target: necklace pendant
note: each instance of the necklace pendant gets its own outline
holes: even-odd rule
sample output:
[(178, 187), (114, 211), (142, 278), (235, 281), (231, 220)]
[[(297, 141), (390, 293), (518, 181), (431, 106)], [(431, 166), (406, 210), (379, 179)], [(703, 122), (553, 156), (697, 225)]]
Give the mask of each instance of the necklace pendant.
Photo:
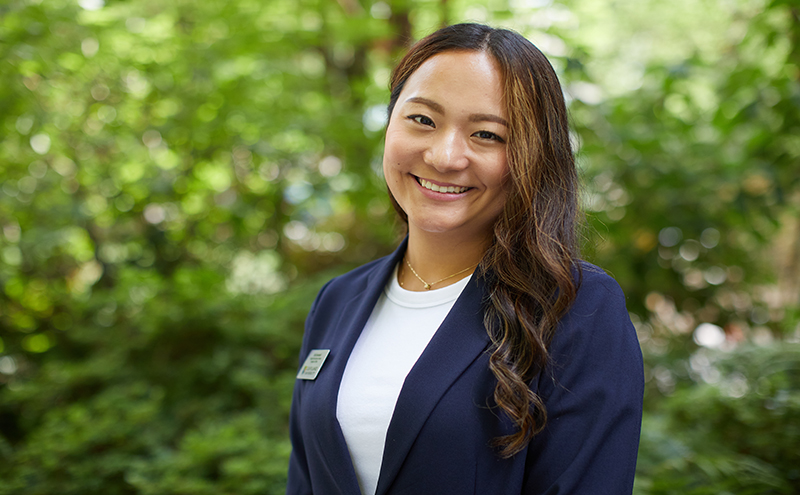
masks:
[(424, 287), (426, 290), (430, 290), (431, 289), (431, 285), (427, 283), (425, 283)]

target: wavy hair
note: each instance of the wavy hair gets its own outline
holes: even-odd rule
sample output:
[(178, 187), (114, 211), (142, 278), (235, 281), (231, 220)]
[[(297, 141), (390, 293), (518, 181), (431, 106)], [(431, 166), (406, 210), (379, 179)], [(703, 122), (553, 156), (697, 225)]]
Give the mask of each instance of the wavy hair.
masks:
[[(407, 80), (426, 60), (439, 53), (454, 50), (483, 51), (490, 54), (498, 64), (503, 82), (504, 104), (509, 120), (509, 133), (506, 150), (510, 176), (510, 184), (504, 209), (494, 224), (492, 243), (480, 263), (479, 272), (486, 282), (489, 294), (484, 303), (484, 323), (492, 343), (489, 366), (497, 381), (493, 396), (495, 402), (517, 427), (512, 434), (493, 439), (501, 457), (510, 457), (521, 451), (546, 424), (547, 412), (543, 401), (529, 386), (530, 381), (544, 370), (549, 361), (548, 348), (561, 318), (575, 299), (580, 277), (576, 228), (578, 217), (578, 178), (570, 142), (567, 112), (559, 81), (549, 61), (535, 46), (516, 32), (476, 24), (457, 24), (439, 30), (414, 44), (392, 72), (389, 117)], [(407, 215), (389, 192), (390, 199), (401, 219), (407, 223)]]

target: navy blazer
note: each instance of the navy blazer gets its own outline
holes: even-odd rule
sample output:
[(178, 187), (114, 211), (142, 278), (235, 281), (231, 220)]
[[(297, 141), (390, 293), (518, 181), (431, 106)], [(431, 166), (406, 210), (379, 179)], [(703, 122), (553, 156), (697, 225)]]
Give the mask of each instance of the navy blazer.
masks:
[[(388, 430), (376, 495), (395, 494), (481, 495), (534, 494), (631, 494), (641, 425), (643, 389), (643, 366), (640, 346), (625, 307), (624, 297), (616, 282), (595, 266), (584, 264), (581, 284), (575, 302), (560, 323), (550, 348), (552, 364), (532, 381), (531, 387), (544, 401), (548, 415), (547, 426), (517, 456), (502, 460), (490, 443), (494, 438), (514, 431), (511, 421), (494, 405), (492, 396), (496, 381), (488, 366), (490, 342), (483, 323), (482, 303), (486, 293), (480, 277), (473, 277), (404, 381)], [(392, 254), (329, 281), (320, 291), (308, 315), (300, 362), (314, 349), (330, 349), (330, 353), (315, 380), (296, 380), (290, 422), (292, 450), (289, 468), (287, 494), (354, 495), (360, 492), (350, 455), (335, 413), (339, 386), (349, 355), (406, 246), (405, 242)]]

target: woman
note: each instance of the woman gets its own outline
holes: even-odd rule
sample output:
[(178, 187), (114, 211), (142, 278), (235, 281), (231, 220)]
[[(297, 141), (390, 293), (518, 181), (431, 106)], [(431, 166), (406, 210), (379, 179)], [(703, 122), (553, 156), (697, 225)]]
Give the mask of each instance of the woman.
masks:
[(517, 33), (469, 23), (447, 27), (416, 43), (393, 72), (383, 167), (391, 198), (409, 233), (395, 253), (330, 281), (320, 292), (309, 313), (291, 414), (292, 451), (287, 494), (618, 494), (631, 493), (640, 431), (643, 384), (641, 352), (618, 285), (598, 268), (579, 261), (576, 254), (577, 176), (569, 139), (566, 110), (558, 79), (544, 55)]

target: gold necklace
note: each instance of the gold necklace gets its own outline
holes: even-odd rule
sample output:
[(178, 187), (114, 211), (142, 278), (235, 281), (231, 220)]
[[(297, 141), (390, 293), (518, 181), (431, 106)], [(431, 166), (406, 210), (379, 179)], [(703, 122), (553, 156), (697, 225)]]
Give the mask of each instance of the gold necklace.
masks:
[[(418, 273), (414, 269), (411, 265), (407, 258), (405, 260), (406, 264), (419, 281), (423, 283), (425, 290), (431, 290), (432, 286), (439, 283), (456, 276), (476, 267), (479, 263), (468, 267), (453, 274), (431, 283), (428, 283), (420, 277)], [(404, 285), (400, 282), (401, 287)]]

